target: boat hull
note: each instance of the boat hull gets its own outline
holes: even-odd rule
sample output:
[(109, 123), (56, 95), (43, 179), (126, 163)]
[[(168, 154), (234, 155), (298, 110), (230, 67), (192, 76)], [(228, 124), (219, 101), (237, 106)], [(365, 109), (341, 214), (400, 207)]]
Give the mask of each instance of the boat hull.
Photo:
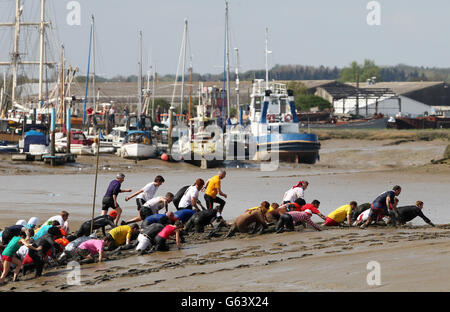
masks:
[(119, 152), (119, 156), (126, 158), (140, 159), (153, 158), (157, 156), (157, 147), (153, 145), (148, 144), (136, 143), (126, 143), (120, 148)]
[(279, 160), (293, 162), (314, 164), (319, 157), (320, 143), (316, 134), (308, 133), (289, 133), (285, 134), (271, 134), (264, 136), (260, 136), (256, 138), (257, 142), (257, 152), (255, 156), (255, 160), (267, 160), (271, 159), (274, 152), (277, 152), (279, 156)]

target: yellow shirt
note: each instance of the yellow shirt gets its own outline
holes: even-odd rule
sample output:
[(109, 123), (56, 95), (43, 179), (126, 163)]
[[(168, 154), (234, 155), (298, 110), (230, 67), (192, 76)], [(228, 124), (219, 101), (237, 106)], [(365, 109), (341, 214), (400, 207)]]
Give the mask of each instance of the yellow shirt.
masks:
[(131, 240), (131, 227), (127, 225), (122, 225), (124, 226), (119, 226), (111, 230), (109, 233), (113, 238), (115, 242), (118, 246), (123, 245), (126, 243), (126, 239), (130, 238)]
[[(260, 208), (262, 206), (257, 206), (255, 207), (250, 208), (246, 211), (250, 211), (255, 210)], [(272, 206), (273, 205), (271, 205), (268, 210), (267, 213), (271, 212), (275, 210)]]
[(218, 191), (220, 188), (220, 180), (219, 175), (215, 175), (217, 176), (213, 176), (209, 181), (208, 186), (205, 192), (205, 194), (211, 196), (212, 198), (216, 198)]
[(344, 205), (338, 208), (328, 215), (329, 218), (332, 219), (338, 223), (340, 223), (344, 221), (346, 219), (347, 215), (351, 214), (352, 209), (350, 205), (348, 204), (346, 205)]

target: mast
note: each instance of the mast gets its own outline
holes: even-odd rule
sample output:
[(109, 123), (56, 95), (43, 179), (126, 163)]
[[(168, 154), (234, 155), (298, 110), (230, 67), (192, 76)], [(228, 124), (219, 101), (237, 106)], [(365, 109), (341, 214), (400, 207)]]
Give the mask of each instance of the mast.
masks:
[(138, 108), (138, 116), (140, 116), (142, 111), (142, 65), (142, 31), (139, 31), (139, 52), (138, 71), (138, 95), (139, 99)]
[(15, 35), (14, 46), (12, 63), (13, 67), (13, 75), (12, 96), (12, 102), (13, 106), (16, 100), (16, 94), (17, 80), (18, 72), (19, 56), (20, 58), (19, 51), (19, 46), (20, 24), (20, 17), (22, 13), (22, 9), (20, 6), (20, 0), (16, 0), (16, 7), (15, 28)]
[(235, 48), (236, 56), (236, 67), (235, 71), (236, 75), (236, 105), (239, 111), (240, 103), (240, 90), (239, 71), (239, 49), (237, 48)]
[(92, 38), (92, 34), (93, 26), (91, 22), (90, 39), (89, 48), (88, 59), (88, 63), (86, 79), (85, 96), (84, 102), (83, 119), (82, 124), (84, 129), (86, 118), (86, 108), (88, 93), (89, 81), (90, 63), (91, 56)]
[(227, 89), (226, 87), (227, 93), (227, 117), (229, 120), (230, 116), (230, 84), (229, 73), (230, 69), (229, 54), (229, 37), (228, 16), (228, 1), (225, 1), (226, 7), (226, 15), (225, 19), (226, 25), (226, 34), (225, 38), (226, 52), (226, 75)]
[(183, 39), (184, 44), (183, 47), (182, 74), (181, 96), (181, 103), (180, 114), (184, 113), (183, 112), (184, 92), (184, 82), (185, 68), (185, 64), (187, 49), (187, 39), (188, 23), (187, 19), (185, 19), (185, 23)]
[[(64, 51), (64, 45), (62, 45), (61, 48), (61, 54), (60, 83), (60, 111), (62, 114), (61, 119), (64, 124), (63, 128), (66, 128), (67, 121), (66, 118), (66, 110), (64, 100)], [(67, 137), (69, 141), (70, 139), (70, 135), (68, 133)]]
[[(17, 94), (16, 90), (18, 82), (18, 65), (40, 65), (39, 76), (39, 100), (42, 104), (43, 98), (43, 65), (56, 64), (53, 63), (44, 62), (45, 44), (45, 27), (51, 23), (45, 21), (45, 0), (41, 0), (41, 18), (39, 22), (20, 22), (20, 18), (22, 14), (23, 8), (21, 5), (21, 0), (16, 0), (16, 12), (15, 21), (12, 23), (0, 23), (0, 27), (14, 27), (14, 44), (11, 62), (0, 62), (0, 65), (5, 65), (7, 66), (12, 65), (13, 69), (12, 90), (11, 98), (13, 105), (16, 103)], [(39, 27), (40, 33), (40, 61), (20, 61), (19, 43), (20, 31), (21, 26), (26, 26)]]
[(44, 55), (44, 51), (45, 45), (44, 47), (45, 26), (45, 0), (41, 0), (41, 10), (40, 31), (40, 52), (39, 73), (39, 101), (41, 108), (42, 106), (44, 101), (43, 96), (43, 77)]
[(154, 65), (153, 70), (153, 74), (152, 93), (152, 120), (155, 120), (154, 113), (154, 107), (155, 93), (156, 73), (156, 65)]
[(269, 77), (268, 60), (268, 54), (272, 52), (270, 51), (268, 51), (268, 29), (266, 26), (265, 33), (265, 61), (266, 79), (266, 90), (270, 89), (269, 88)]
[(92, 24), (92, 60), (93, 76), (92, 80), (93, 96), (93, 107), (94, 111), (97, 111), (98, 107), (97, 108), (96, 97), (95, 78), (95, 26), (94, 15), (91, 16)]
[(189, 120), (191, 117), (191, 109), (192, 91), (193, 87), (192, 86), (192, 76), (193, 72), (192, 63), (192, 55), (190, 58), (190, 84), (189, 101), (188, 114), (187, 119)]

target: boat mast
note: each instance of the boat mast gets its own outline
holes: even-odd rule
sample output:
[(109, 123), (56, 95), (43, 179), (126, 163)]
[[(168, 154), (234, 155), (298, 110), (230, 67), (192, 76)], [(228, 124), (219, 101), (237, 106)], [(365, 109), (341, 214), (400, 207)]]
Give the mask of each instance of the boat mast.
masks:
[(152, 93), (152, 120), (156, 120), (154, 118), (154, 107), (155, 93), (156, 73), (156, 65), (154, 65), (153, 68), (153, 74)]
[(142, 65), (142, 31), (139, 31), (139, 52), (138, 71), (138, 95), (139, 99), (138, 108), (138, 116), (140, 116), (142, 111)]
[(268, 59), (268, 54), (272, 52), (270, 51), (268, 51), (268, 29), (266, 26), (265, 33), (265, 61), (266, 79), (266, 90), (270, 89), (269, 88), (269, 76)]
[(230, 83), (229, 74), (230, 70), (229, 53), (229, 37), (228, 16), (228, 1), (225, 1), (226, 7), (226, 14), (225, 18), (226, 34), (225, 38), (226, 52), (226, 68), (227, 96), (227, 117), (229, 120), (230, 116)]
[(193, 87), (192, 84), (192, 76), (193, 72), (192, 61), (192, 55), (190, 58), (190, 84), (189, 101), (188, 113), (187, 118), (188, 120), (191, 119), (191, 110), (192, 92)]
[(86, 120), (86, 108), (88, 93), (89, 81), (90, 65), (91, 55), (92, 41), (93, 25), (91, 21), (90, 37), (89, 48), (88, 58), (88, 62), (86, 78), (85, 96), (84, 103), (83, 118), (82, 122), (83, 128), (84, 128)]
[(239, 111), (240, 105), (240, 90), (239, 71), (239, 49), (237, 48), (235, 48), (236, 56), (236, 67), (235, 71), (236, 75), (236, 105)]
[[(40, 65), (39, 78), (39, 100), (42, 104), (43, 98), (43, 65), (48, 65), (51, 63), (44, 62), (45, 44), (45, 27), (51, 23), (45, 21), (45, 0), (41, 0), (41, 18), (40, 22), (20, 22), (20, 18), (22, 14), (23, 8), (21, 5), (21, 0), (16, 0), (16, 14), (14, 23), (0, 23), (0, 27), (14, 27), (14, 44), (11, 62), (0, 62), (0, 65), (12, 65), (13, 67), (12, 91), (11, 98), (13, 105), (16, 103), (17, 92), (16, 92), (18, 76), (18, 65)], [(40, 30), (40, 61), (20, 61), (19, 43), (20, 30), (21, 26), (38, 26)]]
[(16, 100), (16, 96), (17, 78), (18, 74), (19, 56), (20, 58), (19, 51), (19, 46), (20, 24), (20, 17), (22, 13), (22, 9), (24, 9), (20, 7), (20, 0), (16, 0), (16, 8), (15, 29), (15, 37), (13, 55), (12, 63), (13, 67), (13, 75), (12, 96), (12, 102), (13, 106)]
[(44, 47), (45, 27), (45, 0), (41, 0), (41, 10), (40, 31), (40, 52), (39, 73), (39, 101), (41, 108), (42, 106), (44, 101), (43, 96), (43, 81), (44, 51), (45, 45)]
[(184, 113), (183, 112), (184, 96), (184, 82), (185, 68), (185, 64), (187, 49), (187, 40), (188, 22), (186, 18), (185, 20), (185, 25), (184, 30), (183, 41), (184, 43), (183, 48), (182, 75), (181, 95), (181, 103), (180, 114)]
[(93, 72), (92, 80), (93, 96), (93, 108), (95, 112), (98, 110), (97, 104), (96, 101), (96, 97), (95, 78), (95, 24), (94, 15), (91, 16), (92, 24), (92, 60), (93, 66), (92, 64)]

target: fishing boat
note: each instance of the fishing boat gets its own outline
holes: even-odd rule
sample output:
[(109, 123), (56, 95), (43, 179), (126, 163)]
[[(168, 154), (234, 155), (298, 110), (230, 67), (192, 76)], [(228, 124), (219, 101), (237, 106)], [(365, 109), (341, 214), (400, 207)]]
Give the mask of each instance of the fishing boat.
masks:
[(296, 112), (294, 100), (294, 95), (292, 90), (287, 90), (286, 84), (276, 83), (270, 83), (268, 88), (263, 86), (264, 80), (256, 79), (253, 85), (249, 115), (251, 132), (256, 142), (257, 150), (254, 160), (269, 160), (274, 152), (279, 153), (279, 159), (285, 161), (314, 164), (319, 156), (320, 143), (317, 134), (299, 131), (299, 124)]
[(142, 159), (153, 158), (157, 156), (157, 147), (153, 144), (151, 136), (148, 131), (136, 130), (132, 130), (126, 133), (122, 146), (117, 150), (117, 155), (123, 158)]
[[(83, 132), (78, 130), (71, 130), (70, 152), (79, 155), (91, 155), (94, 153), (92, 148), (93, 140), (87, 138)], [(55, 134), (55, 146), (56, 152), (63, 153), (67, 152), (67, 134), (63, 132), (59, 132)]]
[(250, 130), (256, 143), (257, 149), (254, 160), (273, 160), (277, 159), (283, 161), (314, 164), (319, 157), (320, 144), (317, 135), (313, 133), (299, 131), (299, 122), (295, 106), (294, 95), (293, 90), (287, 90), (286, 84), (269, 81), (268, 55), (272, 52), (268, 50), (268, 30), (266, 27), (265, 36), (266, 76), (265, 81), (262, 79), (255, 79), (252, 86), (251, 101), (249, 110)]

